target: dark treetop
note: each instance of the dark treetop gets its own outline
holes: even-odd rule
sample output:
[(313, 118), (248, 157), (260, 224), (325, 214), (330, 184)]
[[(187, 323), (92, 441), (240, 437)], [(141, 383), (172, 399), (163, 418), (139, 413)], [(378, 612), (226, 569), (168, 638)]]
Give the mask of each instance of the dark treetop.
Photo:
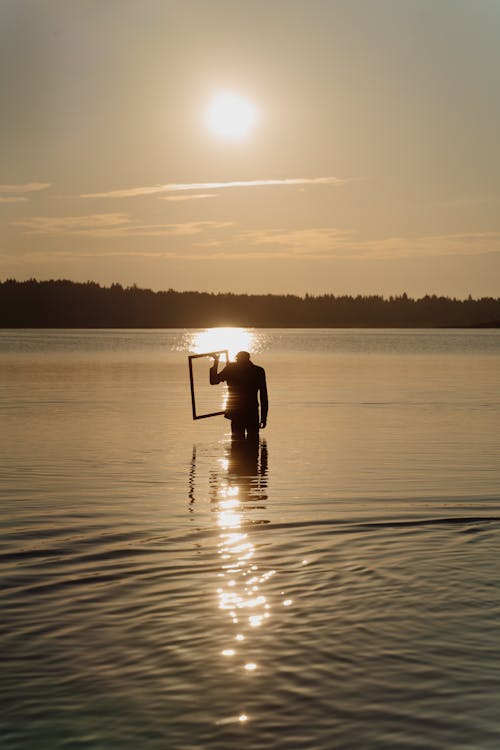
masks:
[(205, 327), (225, 325), (262, 327), (500, 327), (500, 298), (459, 299), (427, 295), (419, 299), (411, 299), (405, 294), (387, 298), (378, 295), (362, 296), (306, 295), (302, 297), (291, 295), (248, 295), (226, 293), (180, 292), (172, 290), (156, 292), (135, 286), (124, 288), (118, 283), (105, 288), (94, 282), (78, 283), (66, 280), (37, 281), (33, 280), (20, 282), (10, 279), (0, 283), (0, 327), (93, 327), (162, 328)]

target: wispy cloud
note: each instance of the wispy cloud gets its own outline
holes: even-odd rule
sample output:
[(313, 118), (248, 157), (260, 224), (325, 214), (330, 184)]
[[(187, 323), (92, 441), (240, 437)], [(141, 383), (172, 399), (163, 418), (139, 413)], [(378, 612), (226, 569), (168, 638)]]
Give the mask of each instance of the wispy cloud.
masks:
[(26, 202), (29, 200), (25, 197), (21, 196), (7, 196), (5, 197), (0, 195), (0, 203), (13, 203)]
[(47, 189), (51, 186), (51, 183), (46, 183), (30, 182), (32, 183), (18, 184), (0, 184), (0, 194), (21, 194), (35, 192)]
[(500, 251), (500, 232), (472, 232), (470, 233), (454, 233), (439, 235), (425, 235), (413, 237), (391, 237), (374, 240), (357, 241), (353, 239), (348, 243), (347, 249), (353, 257), (369, 257), (379, 259), (410, 258), (419, 258), (443, 256), (471, 256)]
[(330, 260), (341, 259), (360, 260), (367, 259), (378, 260), (402, 258), (423, 258), (445, 256), (470, 256), (500, 252), (500, 233), (464, 233), (407, 237), (392, 237), (377, 239), (357, 239), (356, 232), (325, 227), (294, 230), (252, 230), (205, 240), (201, 239), (192, 243), (191, 247), (197, 251), (189, 253), (189, 259), (223, 259), (228, 260), (257, 259), (285, 259)]
[[(357, 232), (331, 227), (264, 229), (245, 230), (229, 221), (190, 221), (179, 223), (147, 223), (124, 212), (110, 212), (71, 216), (36, 216), (13, 222), (24, 234), (33, 235), (122, 239), (121, 248), (108, 244), (106, 253), (139, 257), (163, 257), (190, 259), (218, 259), (237, 260), (247, 258), (328, 260), (343, 259), (359, 260), (372, 259), (423, 258), (445, 256), (472, 256), (500, 252), (500, 232), (479, 232), (387, 237), (372, 239), (359, 237)], [(151, 243), (141, 248), (134, 248), (133, 243), (125, 244), (136, 237), (151, 238), (179, 238), (180, 243)], [(99, 256), (105, 250), (101, 244), (95, 251)]]
[(95, 230), (115, 228), (121, 226), (126, 226), (130, 221), (129, 217), (125, 214), (121, 213), (106, 213), (104, 214), (92, 214), (84, 216), (67, 216), (63, 217), (37, 216), (26, 219), (13, 222), (14, 225), (23, 228), (28, 234), (59, 234), (87, 232)]
[(359, 259), (365, 258), (380, 259), (441, 256), (446, 255), (473, 255), (500, 251), (500, 232), (474, 233), (459, 233), (439, 235), (425, 235), (412, 237), (400, 236), (375, 239), (358, 239), (353, 231), (340, 231), (334, 228), (313, 228), (304, 230), (257, 230), (244, 233), (240, 236), (238, 244), (250, 253), (254, 247), (259, 254), (265, 246), (268, 252), (274, 256), (303, 257), (325, 259), (329, 257)]
[(178, 202), (207, 199), (216, 197), (219, 195), (216, 193), (200, 193), (202, 194), (172, 195), (164, 196), (160, 196), (160, 199), (165, 201)]
[(151, 237), (160, 236), (183, 236), (196, 235), (206, 231), (220, 230), (232, 226), (231, 222), (206, 221), (190, 222), (171, 224), (144, 224), (131, 219), (126, 213), (103, 213), (80, 216), (52, 217), (40, 216), (14, 222), (14, 225), (22, 228), (26, 234), (45, 235), (82, 235), (90, 237), (120, 237), (147, 236)]
[(288, 230), (254, 230), (242, 234), (241, 239), (244, 243), (253, 246), (265, 246), (286, 248), (290, 254), (310, 255), (314, 253), (331, 251), (333, 248), (342, 246), (352, 234), (352, 232), (333, 228), (309, 228), (311, 229)]
[[(298, 230), (292, 240), (292, 245), (286, 244), (284, 233), (274, 234), (275, 244), (267, 242), (264, 229), (250, 241), (249, 233), (211, 235), (211, 231), (225, 229), (228, 225), (222, 222), (195, 222), (181, 225), (167, 225), (157, 234), (178, 236), (183, 235), (202, 235), (182, 249), (178, 246), (142, 246), (128, 249), (124, 247), (115, 248), (112, 244), (105, 249), (90, 243), (76, 252), (72, 249), (28, 250), (16, 252), (15, 260), (5, 253), (2, 260), (28, 266), (31, 262), (47, 262), (88, 258), (120, 258), (182, 260), (188, 262), (196, 262), (202, 260), (236, 262), (247, 260), (259, 261), (264, 260), (299, 260), (331, 262), (342, 259), (355, 261), (386, 259), (464, 255), (473, 256), (500, 252), (500, 233), (477, 233), (427, 236), (411, 238), (392, 238), (376, 240), (355, 241), (348, 232), (321, 229), (317, 237), (318, 244), (312, 243), (314, 230)], [(126, 237), (126, 233), (115, 233), (119, 226), (99, 229), (79, 228), (73, 226), (72, 230), (66, 230), (67, 234), (102, 237)], [(150, 236), (148, 228), (137, 227), (132, 236)], [(299, 232), (307, 232), (310, 244), (300, 245)], [(330, 244), (325, 247), (327, 233), (331, 231)]]
[(349, 180), (336, 177), (316, 177), (314, 178), (302, 178), (268, 179), (237, 181), (194, 183), (177, 183), (122, 189), (104, 192), (81, 194), (81, 198), (123, 198), (189, 191), (237, 188), (318, 185), (343, 185)]

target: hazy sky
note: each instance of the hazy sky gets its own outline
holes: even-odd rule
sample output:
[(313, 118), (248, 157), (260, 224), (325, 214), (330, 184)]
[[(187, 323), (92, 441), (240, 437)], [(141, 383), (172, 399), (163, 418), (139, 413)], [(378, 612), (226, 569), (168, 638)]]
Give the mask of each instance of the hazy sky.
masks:
[[(89, 279), (150, 287), (245, 292), (344, 293), (500, 295), (500, 0), (0, 0), (0, 277)], [(214, 129), (208, 121), (209, 106), (222, 91), (241, 97), (243, 114), (222, 111)], [(243, 137), (229, 137), (225, 117), (248, 131)], [(255, 123), (245, 122), (246, 106), (254, 108)]]

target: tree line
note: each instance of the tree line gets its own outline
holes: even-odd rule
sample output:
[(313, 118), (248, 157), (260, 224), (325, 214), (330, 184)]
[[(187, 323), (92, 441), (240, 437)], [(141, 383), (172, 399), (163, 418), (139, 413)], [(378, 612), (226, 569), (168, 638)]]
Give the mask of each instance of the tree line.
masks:
[(93, 328), (116, 327), (139, 328), (174, 328), (224, 326), (281, 327), (500, 327), (500, 298), (459, 299), (433, 295), (413, 299), (405, 293), (387, 298), (377, 295), (359, 296), (343, 295), (258, 295), (167, 290), (158, 292), (133, 286), (125, 287), (116, 283), (108, 287), (90, 281), (85, 283), (62, 280), (39, 281), (34, 279), (23, 281), (8, 279), (0, 283), (0, 327), (44, 327)]

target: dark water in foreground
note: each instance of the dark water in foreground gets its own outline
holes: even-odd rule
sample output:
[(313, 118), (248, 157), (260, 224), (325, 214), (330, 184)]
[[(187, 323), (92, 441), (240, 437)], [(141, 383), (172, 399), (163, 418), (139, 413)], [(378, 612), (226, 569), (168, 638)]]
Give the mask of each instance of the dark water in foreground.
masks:
[[(496, 331), (256, 331), (195, 334), (183, 331), (0, 331), (1, 504), (0, 588), (0, 748), (8, 750), (58, 750), (62, 748), (168, 750), (255, 748), (329, 750), (336, 748), (500, 748), (500, 399), (498, 391), (500, 333)], [(269, 374), (270, 418), (257, 452), (232, 449), (224, 418), (191, 421), (187, 353), (228, 347), (250, 348)], [(200, 389), (200, 400), (221, 399), (221, 391)]]

